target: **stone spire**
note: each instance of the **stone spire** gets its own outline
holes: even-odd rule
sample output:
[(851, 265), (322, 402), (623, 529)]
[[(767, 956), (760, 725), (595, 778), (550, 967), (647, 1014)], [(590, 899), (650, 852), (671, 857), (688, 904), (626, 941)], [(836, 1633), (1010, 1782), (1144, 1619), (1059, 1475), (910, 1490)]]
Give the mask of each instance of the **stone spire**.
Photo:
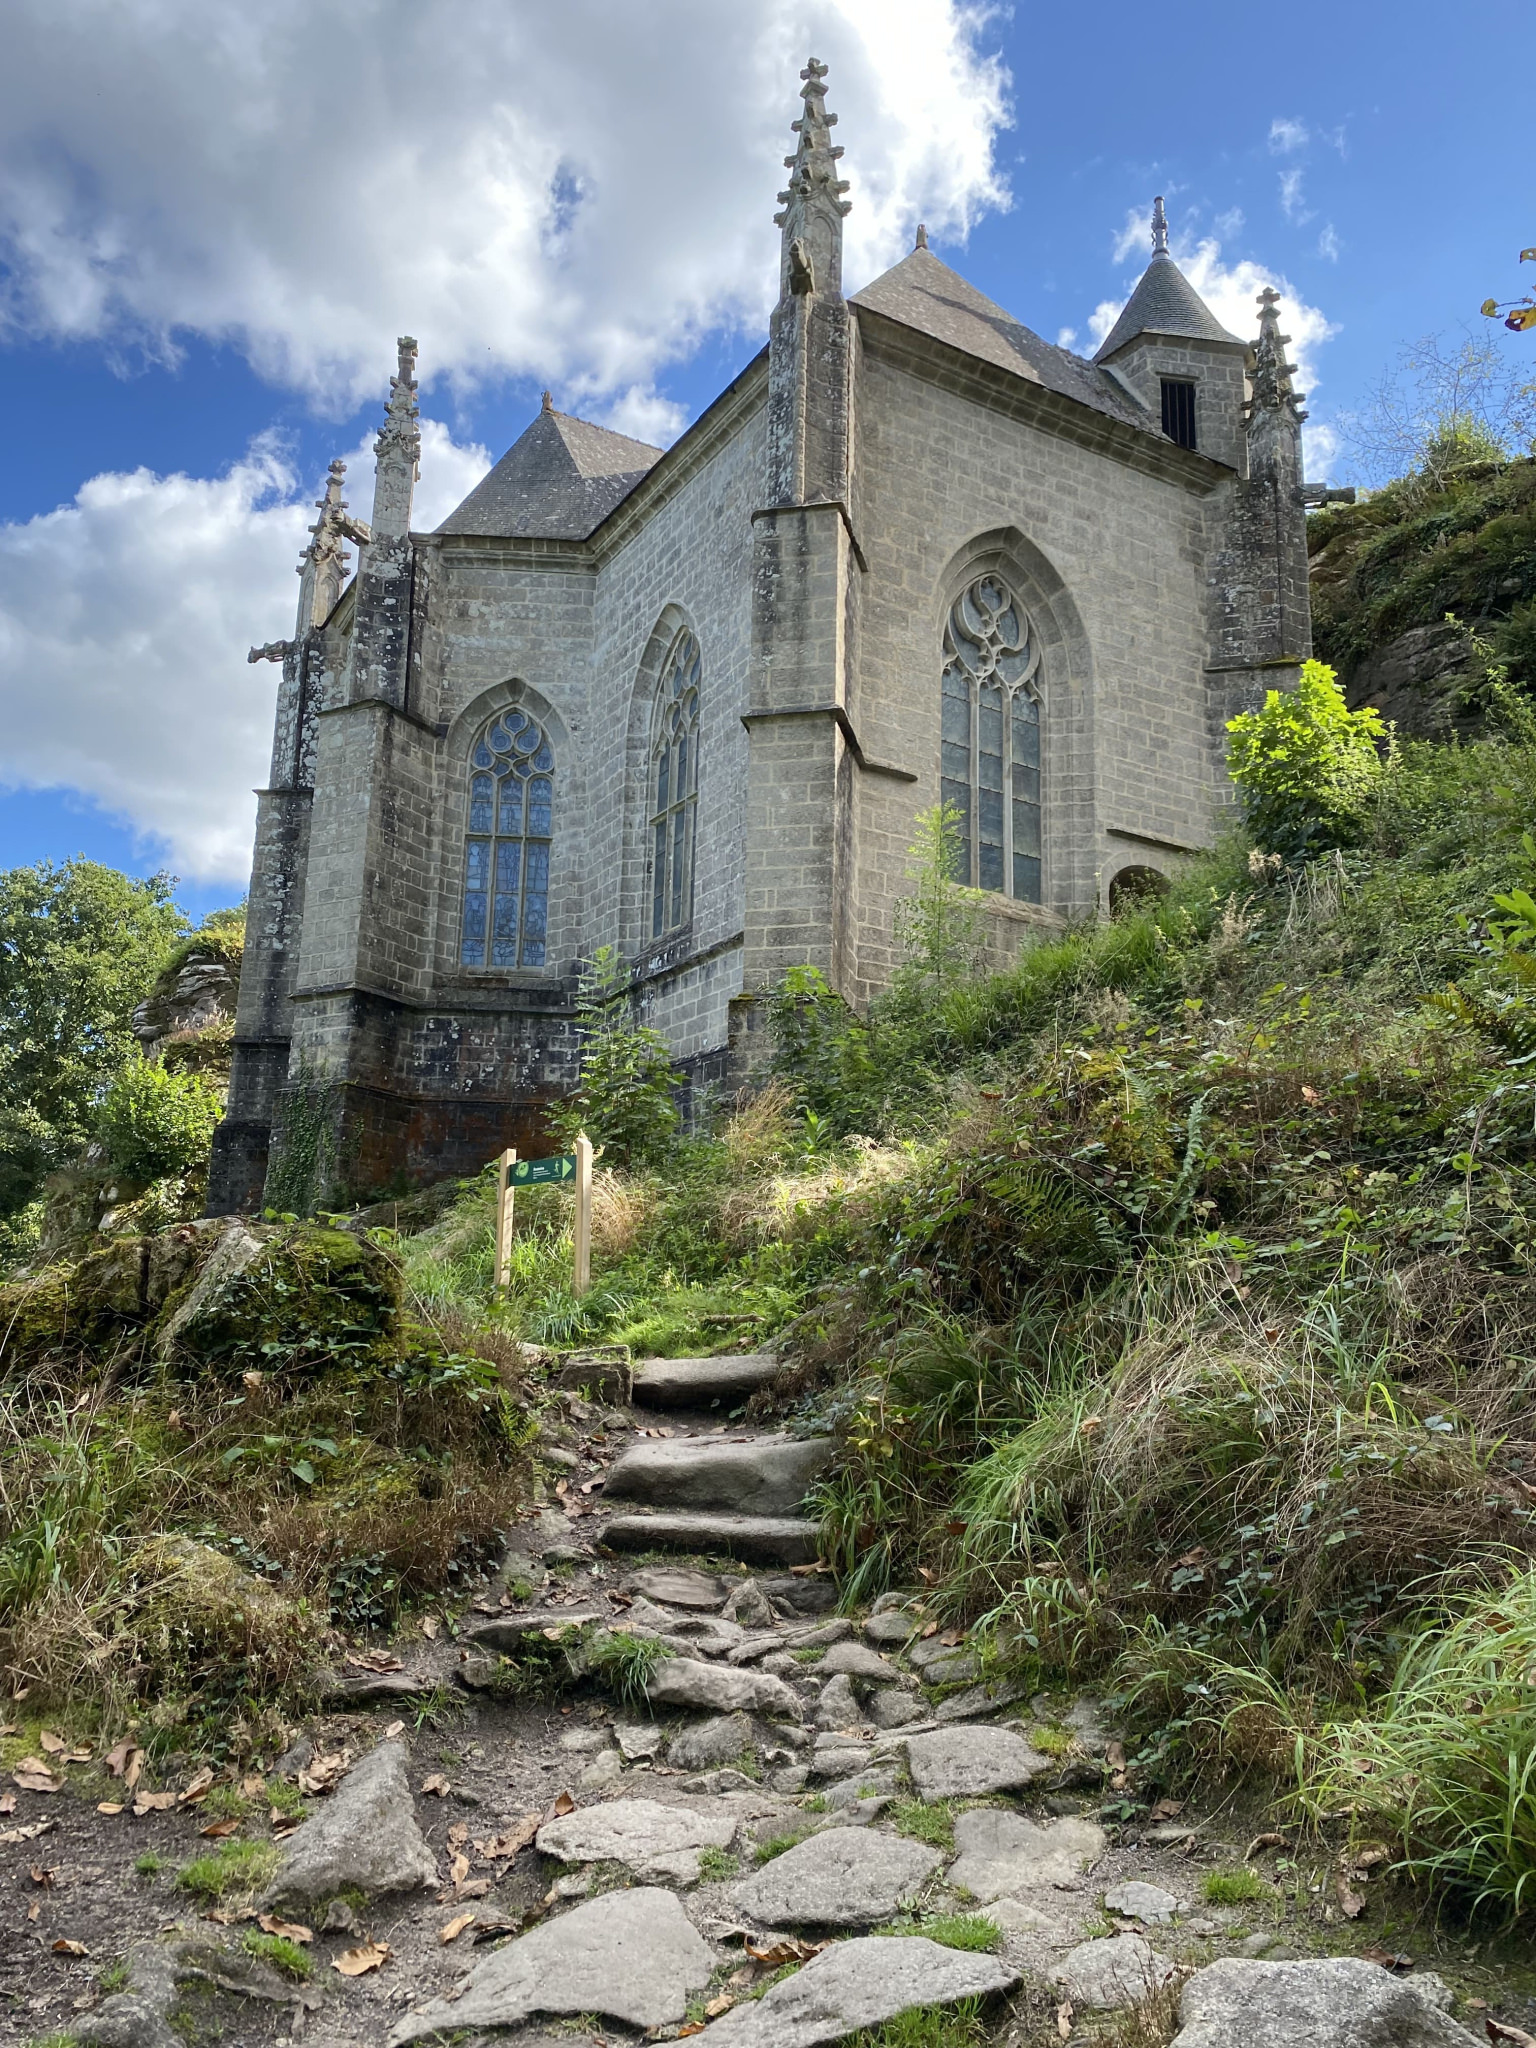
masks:
[(352, 517), (341, 494), (346, 465), (338, 458), (330, 463), (323, 497), (315, 503), (320, 516), (310, 528), (311, 539), (296, 565), (301, 584), (293, 641), (271, 642), (249, 651), (248, 661), (283, 661), (296, 645), (302, 644), (308, 633), (325, 622), (340, 595), (346, 579), (345, 541), (363, 544), (369, 539), (369, 527)]
[(401, 538), (408, 532), (413, 489), (419, 477), (420, 435), (415, 367), (418, 345), (414, 337), (404, 336), (398, 340), (398, 374), (392, 379), (385, 423), (375, 444), (376, 472), (372, 533), (375, 540)]
[(1260, 308), (1260, 335), (1254, 350), (1250, 374), (1251, 390), (1248, 412), (1251, 424), (1264, 409), (1274, 413), (1286, 412), (1297, 426), (1308, 416), (1299, 405), (1303, 395), (1293, 388), (1294, 366), (1287, 362), (1285, 354), (1290, 338), (1279, 333), (1279, 296), (1272, 287), (1266, 287), (1257, 301)]
[(783, 159), (791, 174), (787, 189), (778, 195), (783, 210), (774, 217), (782, 232), (781, 299), (812, 293), (833, 297), (841, 296), (842, 222), (851, 206), (842, 196), (849, 188), (836, 169), (844, 150), (831, 142), (830, 132), (838, 117), (825, 109), (827, 67), (812, 57), (801, 74), (803, 113), (791, 126), (799, 139), (794, 155)]
[(1154, 256), (1169, 256), (1168, 225), (1163, 196), (1159, 195), (1154, 200), (1152, 220), (1152, 247)]

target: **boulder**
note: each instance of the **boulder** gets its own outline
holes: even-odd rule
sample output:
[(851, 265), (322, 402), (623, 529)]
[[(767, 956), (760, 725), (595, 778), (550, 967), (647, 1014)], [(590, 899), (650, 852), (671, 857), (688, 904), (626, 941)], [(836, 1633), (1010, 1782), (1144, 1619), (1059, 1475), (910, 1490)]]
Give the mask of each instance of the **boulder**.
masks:
[(738, 1515), (769, 1517), (792, 1515), (831, 1456), (831, 1440), (763, 1436), (744, 1443), (711, 1437), (700, 1439), (644, 1439), (628, 1448), (611, 1468), (604, 1487), (604, 1500), (632, 1502), (682, 1511), (723, 1509)]
[(859, 1938), (831, 1945), (794, 1975), (771, 1987), (760, 1999), (744, 2002), (705, 2030), (721, 2048), (811, 2048), (878, 2025), (902, 2012), (1007, 1991), (1019, 1978), (994, 1956), (951, 1950), (920, 1936)]
[(515, 2026), (534, 2013), (602, 2015), (639, 2030), (677, 2023), (685, 2017), (689, 1996), (707, 1986), (715, 1962), (712, 1952), (687, 1919), (673, 1892), (644, 1886), (607, 1894), (547, 1922), (476, 1963), (459, 1991), (408, 2014), (389, 2037), (389, 2048), (436, 2034)]
[(1172, 2048), (1470, 2048), (1476, 2038), (1438, 2008), (1438, 1979), (1420, 1985), (1412, 1975), (1401, 1978), (1362, 1958), (1337, 1957), (1314, 1961), (1267, 1961), (1226, 1958), (1198, 1972), (1184, 1988), (1180, 2005), (1180, 2027)]
[(917, 1616), (898, 1608), (870, 1616), (864, 1624), (864, 1634), (867, 1641), (882, 1648), (901, 1648), (908, 1644), (922, 1624)]
[(675, 1655), (658, 1662), (647, 1683), (647, 1698), (653, 1707), (684, 1707), (716, 1713), (757, 1712), (795, 1722), (804, 1718), (800, 1697), (781, 1679), (761, 1672), (712, 1664)]
[(333, 1795), (313, 1811), (308, 1819), (283, 1842), (283, 1860), (261, 1903), (265, 1908), (304, 1904), (352, 1886), (372, 1897), (438, 1884), (439, 1874), (435, 1859), (417, 1825), (407, 1773), (407, 1753), (402, 1743), (387, 1741), (380, 1744), (349, 1772)]
[(957, 1889), (964, 1888), (983, 1904), (1009, 1895), (1020, 1896), (1042, 1889), (1071, 1887), (1105, 1852), (1108, 1840), (1102, 1828), (1090, 1821), (1067, 1817), (1039, 1825), (1011, 1811), (978, 1807), (959, 1815), (955, 1824), (956, 1859), (948, 1874), (948, 1882)]
[(567, 1864), (618, 1862), (645, 1880), (689, 1884), (698, 1880), (700, 1852), (707, 1847), (728, 1848), (736, 1833), (738, 1821), (736, 1814), (664, 1805), (650, 1799), (618, 1799), (577, 1811), (546, 1824), (536, 1836), (539, 1851)]
[[(1011, 1705), (1026, 1696), (1028, 1688), (1020, 1678), (982, 1681), (947, 1698), (934, 1709), (934, 1716), (940, 1723), (968, 1721)], [(924, 1674), (925, 1682), (933, 1683), (931, 1671)]]
[(1036, 1752), (1022, 1737), (1012, 1731), (982, 1724), (955, 1726), (909, 1737), (906, 1745), (908, 1764), (915, 1788), (923, 1799), (973, 1797), (1025, 1787), (1039, 1777), (1054, 1772), (1053, 1760)]
[(887, 1659), (865, 1644), (847, 1640), (832, 1645), (816, 1667), (817, 1673), (844, 1674), (850, 1678), (888, 1687), (898, 1682), (900, 1675)]
[(626, 1761), (648, 1760), (655, 1757), (661, 1747), (662, 1731), (653, 1724), (615, 1722), (612, 1733), (619, 1749)]
[(755, 1754), (759, 1744), (758, 1732), (751, 1718), (743, 1712), (711, 1719), (681, 1731), (673, 1736), (667, 1751), (668, 1762), (676, 1769), (694, 1772), (717, 1766), (735, 1764), (744, 1752)]
[(760, 1925), (868, 1926), (892, 1917), (938, 1869), (944, 1859), (938, 1852), (910, 1839), (839, 1826), (822, 1831), (772, 1859), (760, 1872), (733, 1888), (732, 1907)]
[(1113, 1887), (1104, 1894), (1104, 1904), (1107, 1911), (1141, 1921), (1144, 1925), (1157, 1926), (1170, 1924), (1184, 1905), (1178, 1898), (1161, 1887), (1141, 1880), (1132, 1880)]
[(922, 1703), (897, 1687), (888, 1687), (875, 1692), (869, 1704), (869, 1719), (880, 1729), (897, 1729), (923, 1719), (926, 1711)]
[(846, 1675), (838, 1674), (829, 1679), (822, 1691), (816, 1707), (816, 1720), (822, 1727), (834, 1730), (848, 1731), (862, 1727), (865, 1722), (864, 1712), (853, 1690), (851, 1681)]
[[(1143, 2002), (1173, 1976), (1176, 1966), (1137, 1934), (1123, 1934), (1084, 1942), (1068, 1952), (1052, 1973), (1057, 1987), (1075, 2007), (1105, 2010), (1126, 2010)], [(1242, 2048), (1255, 2048), (1253, 2036), (1242, 2036)]]
[(749, 1578), (737, 1586), (730, 1594), (722, 1611), (724, 1616), (744, 1629), (760, 1630), (773, 1627), (778, 1617), (770, 1599), (756, 1580)]

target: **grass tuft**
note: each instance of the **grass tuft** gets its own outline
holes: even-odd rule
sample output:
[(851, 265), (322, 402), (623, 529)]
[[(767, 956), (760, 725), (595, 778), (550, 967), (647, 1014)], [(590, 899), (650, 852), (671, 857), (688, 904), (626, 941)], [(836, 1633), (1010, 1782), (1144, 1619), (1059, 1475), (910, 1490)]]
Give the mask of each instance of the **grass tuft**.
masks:
[(1233, 1905), (1260, 1900), (1269, 1896), (1269, 1889), (1257, 1873), (1243, 1866), (1204, 1873), (1200, 1882), (1200, 1895), (1208, 1904)]
[(192, 1860), (177, 1873), (176, 1886), (204, 1903), (217, 1904), (229, 1898), (256, 1894), (271, 1879), (281, 1859), (281, 1852), (274, 1843), (230, 1840), (219, 1844), (215, 1850)]
[(943, 1801), (927, 1802), (912, 1798), (894, 1801), (889, 1810), (889, 1817), (899, 1833), (941, 1849), (952, 1850), (954, 1846), (954, 1818), (950, 1806)]
[(246, 1929), (241, 1942), (247, 1954), (273, 1968), (283, 1975), (297, 1982), (307, 1982), (313, 1974), (313, 1963), (302, 1947), (287, 1937), (264, 1933), (254, 1929)]

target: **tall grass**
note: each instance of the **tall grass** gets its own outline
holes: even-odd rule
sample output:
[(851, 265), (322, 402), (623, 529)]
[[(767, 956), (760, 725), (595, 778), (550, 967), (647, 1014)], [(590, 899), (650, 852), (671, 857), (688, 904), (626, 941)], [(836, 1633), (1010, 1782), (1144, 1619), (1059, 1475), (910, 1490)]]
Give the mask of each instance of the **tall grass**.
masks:
[(1386, 1832), (1401, 1845), (1404, 1864), (1413, 1874), (1470, 1892), (1474, 1904), (1501, 1907), (1513, 1915), (1536, 1905), (1536, 1571), (1514, 1574), (1501, 1591), (1467, 1599), (1408, 1643), (1385, 1699), (1370, 1717), (1332, 1722), (1305, 1746), (1301, 1798), (1314, 1814), (1347, 1810), (1358, 1828)]

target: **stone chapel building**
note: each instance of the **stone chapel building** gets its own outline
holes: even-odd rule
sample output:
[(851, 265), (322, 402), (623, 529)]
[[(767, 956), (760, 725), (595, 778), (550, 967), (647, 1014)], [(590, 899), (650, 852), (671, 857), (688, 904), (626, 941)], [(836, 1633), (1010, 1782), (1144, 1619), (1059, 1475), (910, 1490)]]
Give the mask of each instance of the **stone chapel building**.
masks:
[[(1299, 405), (1271, 291), (1253, 345), (1225, 332), (1170, 257), (1160, 200), (1149, 268), (1092, 361), (1045, 342), (936, 258), (919, 228), (914, 252), (851, 298), (842, 295), (843, 193), (821, 65), (811, 61), (782, 206), (781, 288), (766, 347), (665, 453), (549, 407), (435, 533), (410, 530), (418, 451), (414, 340), (404, 339), (380, 438), (371, 524), (350, 517), (335, 462), (301, 572), (296, 636), (251, 653), (282, 662), (270, 787), (261, 792), (229, 1109), (214, 1143), (211, 1213), (401, 1189), (475, 1169), (508, 1143), (540, 1151), (539, 1107), (575, 1080), (574, 998), (583, 961), (610, 942), (631, 966), (634, 1004), (693, 1076), (729, 1080), (751, 1065), (756, 997), (805, 962), (857, 1006), (883, 985), (896, 962), (892, 923), (916, 813), (947, 798), (964, 817), (965, 879), (988, 892), (996, 953), (1207, 845), (1224, 800), (1224, 720), (1294, 674), (1310, 650)], [(345, 541), (359, 545), (358, 573), (346, 584)]]

